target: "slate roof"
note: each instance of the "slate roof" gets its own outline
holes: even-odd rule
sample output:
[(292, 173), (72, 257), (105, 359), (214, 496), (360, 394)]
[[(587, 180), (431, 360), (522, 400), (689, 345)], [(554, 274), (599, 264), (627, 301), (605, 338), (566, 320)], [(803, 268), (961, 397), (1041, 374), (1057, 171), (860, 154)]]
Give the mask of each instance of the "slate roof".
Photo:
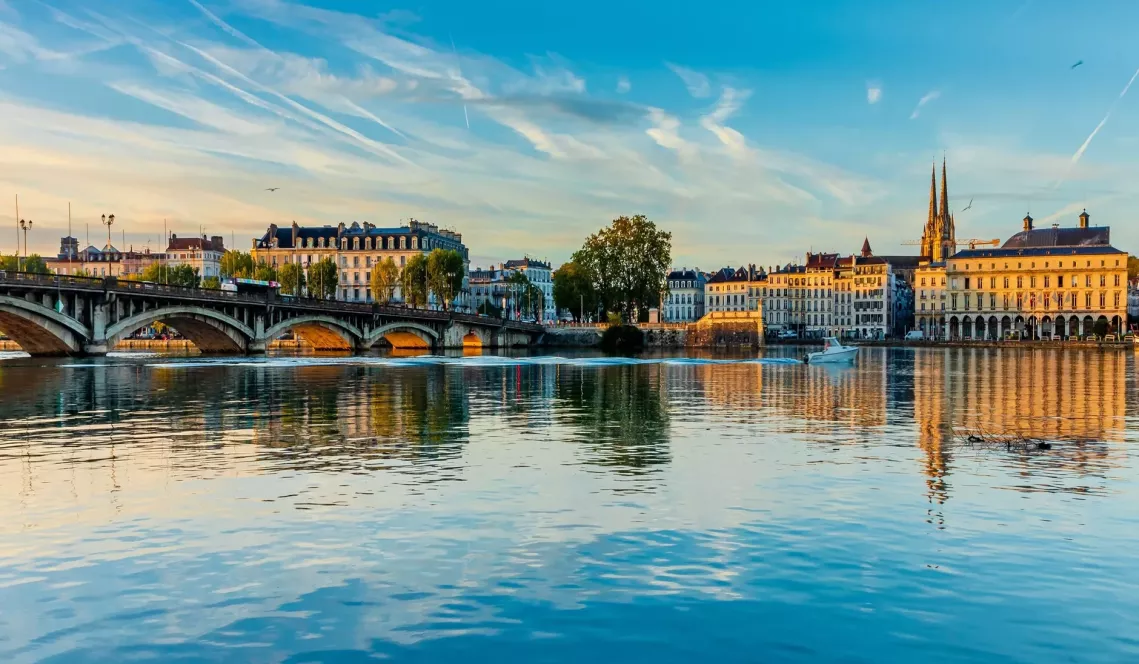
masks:
[(1027, 231), (1022, 231), (1012, 236), (1002, 245), (1001, 249), (1029, 249), (1063, 247), (1100, 246), (1110, 246), (1110, 227), (1102, 226), (1083, 228), (1060, 228), (1056, 227), (1035, 229)]

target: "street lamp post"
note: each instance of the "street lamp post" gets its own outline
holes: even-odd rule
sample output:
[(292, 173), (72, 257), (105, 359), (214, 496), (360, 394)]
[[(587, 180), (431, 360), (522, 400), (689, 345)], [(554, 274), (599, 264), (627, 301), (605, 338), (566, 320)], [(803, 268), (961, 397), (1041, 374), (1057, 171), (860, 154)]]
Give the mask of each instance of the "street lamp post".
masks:
[(102, 215), (102, 224), (106, 226), (108, 235), (107, 245), (108, 249), (111, 245), (111, 228), (114, 223), (115, 219), (115, 214), (108, 215)]
[[(24, 252), (23, 261), (25, 267), (27, 263), (27, 234), (33, 225), (33, 221), (29, 220), (19, 219), (19, 228), (23, 231), (24, 239)], [(18, 247), (17, 250), (17, 258), (18, 260), (17, 271), (22, 271), (19, 262)]]

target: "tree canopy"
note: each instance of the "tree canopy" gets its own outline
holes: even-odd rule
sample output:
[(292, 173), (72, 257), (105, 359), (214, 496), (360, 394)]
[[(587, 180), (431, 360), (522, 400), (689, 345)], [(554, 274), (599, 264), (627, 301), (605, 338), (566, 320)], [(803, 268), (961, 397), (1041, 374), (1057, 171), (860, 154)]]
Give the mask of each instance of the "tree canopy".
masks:
[(405, 303), (413, 307), (422, 307), (426, 305), (428, 297), (428, 258), (422, 254), (416, 254), (408, 259), (401, 276), (401, 288)]
[(1139, 278), (1139, 257), (1133, 256), (1128, 256), (1127, 266), (1128, 278), (1129, 280)]
[(599, 303), (596, 291), (590, 276), (582, 266), (572, 261), (564, 264), (553, 273), (553, 299), (558, 310), (568, 310), (576, 321), (581, 321), (587, 315), (597, 312)]
[(462, 255), (458, 251), (435, 248), (427, 257), (427, 280), (429, 288), (436, 296), (444, 310), (448, 310), (462, 288), (465, 272), (465, 267)]
[(335, 296), (337, 288), (337, 268), (332, 258), (324, 258), (309, 265), (307, 273), (307, 284), (309, 294), (320, 299), (329, 299)]
[(143, 281), (193, 288), (199, 286), (199, 276), (198, 271), (189, 265), (168, 266), (160, 262), (150, 264), (138, 277)]
[(289, 295), (299, 296), (305, 284), (305, 276), (304, 271), (299, 263), (286, 263), (280, 269), (278, 273), (282, 293)]
[(221, 285), (220, 279), (218, 277), (210, 276), (211, 277), (206, 277), (201, 280), (201, 288), (206, 289), (220, 289)]
[(254, 269), (254, 263), (251, 254), (235, 250), (227, 250), (220, 259), (219, 269), (222, 277), (231, 278), (252, 278)]
[(655, 224), (642, 214), (631, 217), (622, 216), (614, 220), (611, 225), (588, 237), (581, 249), (572, 256), (572, 262), (580, 266), (588, 276), (601, 303), (606, 310), (622, 313), (625, 320), (636, 321), (648, 308), (658, 306), (666, 287), (666, 278), (671, 259), (671, 233), (658, 230)]
[(20, 271), (41, 274), (49, 274), (50, 272), (43, 258), (37, 254), (30, 254), (25, 258), (17, 255), (7, 256), (0, 256), (0, 270), (11, 271)]
[(394, 297), (395, 290), (399, 284), (400, 270), (393, 259), (389, 256), (374, 265), (371, 273), (370, 284), (375, 302), (390, 303)]
[(264, 281), (278, 281), (278, 276), (277, 269), (274, 267), (269, 265), (263, 261), (259, 261), (255, 266), (253, 272), (253, 279)]

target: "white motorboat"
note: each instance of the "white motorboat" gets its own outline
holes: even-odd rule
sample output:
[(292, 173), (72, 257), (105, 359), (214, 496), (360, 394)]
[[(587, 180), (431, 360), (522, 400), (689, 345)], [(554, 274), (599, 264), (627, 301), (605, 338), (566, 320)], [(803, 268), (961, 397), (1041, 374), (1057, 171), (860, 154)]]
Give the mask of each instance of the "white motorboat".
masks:
[(853, 362), (858, 350), (857, 346), (843, 346), (835, 337), (826, 337), (824, 340), (824, 347), (822, 351), (808, 353), (804, 361), (809, 364), (830, 363), (846, 363)]

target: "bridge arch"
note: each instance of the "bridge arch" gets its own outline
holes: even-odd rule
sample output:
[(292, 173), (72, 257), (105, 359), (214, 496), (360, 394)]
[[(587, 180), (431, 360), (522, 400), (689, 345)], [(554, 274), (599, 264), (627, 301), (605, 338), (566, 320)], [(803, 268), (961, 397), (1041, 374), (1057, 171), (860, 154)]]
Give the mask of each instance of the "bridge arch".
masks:
[(203, 353), (242, 353), (256, 336), (253, 330), (240, 321), (224, 313), (206, 308), (191, 306), (170, 306), (143, 312), (122, 320), (108, 327), (105, 334), (106, 346), (109, 350), (130, 333), (155, 322), (168, 324), (193, 343)]
[(286, 332), (291, 331), (308, 342), (317, 351), (336, 350), (354, 350), (357, 340), (364, 339), (364, 334), (353, 325), (330, 316), (314, 315), (307, 315), (284, 320), (265, 331), (264, 340), (266, 344)]
[(32, 355), (59, 355), (82, 354), (90, 334), (85, 326), (73, 319), (39, 303), (9, 296), (0, 296), (0, 330), (13, 340), (25, 351)]
[(417, 323), (400, 321), (387, 324), (377, 328), (364, 338), (364, 347), (370, 347), (384, 337), (394, 348), (403, 349), (432, 349), (437, 346), (440, 338), (439, 334), (429, 327)]

